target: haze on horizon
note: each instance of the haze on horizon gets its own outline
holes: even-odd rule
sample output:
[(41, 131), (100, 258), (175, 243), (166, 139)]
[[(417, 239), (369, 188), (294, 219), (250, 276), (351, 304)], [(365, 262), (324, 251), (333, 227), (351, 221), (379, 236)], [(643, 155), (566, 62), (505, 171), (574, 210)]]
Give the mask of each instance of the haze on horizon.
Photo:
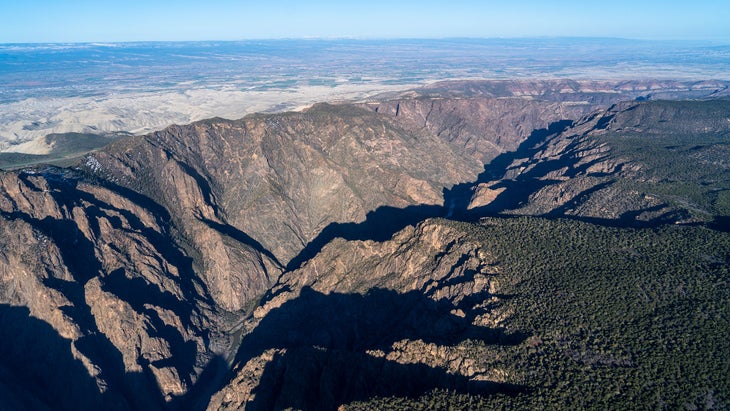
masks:
[(541, 37), (608, 37), (657, 40), (694, 40), (720, 42), (730, 42), (730, 8), (724, 0), (670, 1), (642, 1), (616, 0), (609, 2), (569, 0), (557, 2), (546, 2), (539, 0), (518, 0), (510, 2), (455, 0), (448, 3), (430, 0), (390, 2), (382, 0), (359, 2), (274, 0), (269, 2), (222, 0), (203, 2), (188, 0), (161, 0), (157, 1), (133, 0), (112, 4), (89, 0), (27, 0), (20, 2), (4, 2), (0, 16), (0, 43), (49, 43), (224, 40), (295, 38), (356, 38)]
[[(536, 0), (517, 0), (510, 2), (453, 0), (448, 5), (434, 0), (390, 2), (379, 0), (357, 2), (273, 0), (269, 2), (218, 0), (203, 2), (188, 0), (105, 2), (86, 0), (28, 0), (3, 4), (0, 16), (0, 150), (44, 155), (53, 149), (44, 139), (48, 134), (78, 132), (100, 134), (123, 132), (141, 134), (210, 117), (240, 118), (252, 112), (294, 110), (322, 101), (363, 99), (436, 81), (466, 78), (494, 79), (519, 78), (625, 79), (630, 78), (727, 80), (730, 51), (730, 9), (717, 0), (701, 0), (694, 2), (616, 0), (609, 4), (572, 0), (549, 4)], [(63, 43), (60, 47), (43, 44), (17, 47), (15, 43)], [(680, 41), (626, 41), (621, 39)], [(86, 43), (73, 46), (64, 43)]]

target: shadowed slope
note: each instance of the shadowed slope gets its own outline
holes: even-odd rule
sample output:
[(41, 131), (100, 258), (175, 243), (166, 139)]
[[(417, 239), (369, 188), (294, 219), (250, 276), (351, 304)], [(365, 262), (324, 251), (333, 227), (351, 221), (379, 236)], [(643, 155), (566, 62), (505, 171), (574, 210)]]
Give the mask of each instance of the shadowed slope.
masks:
[(336, 409), (338, 405), (377, 396), (417, 396), (437, 388), (485, 395), (496, 392), (516, 393), (526, 388), (513, 385), (474, 380), (423, 364), (403, 364), (370, 354), (372, 350), (387, 349), (395, 342), (402, 340), (420, 340), (427, 344), (432, 343), (454, 345), (467, 338), (484, 341), (489, 344), (515, 344), (523, 340), (523, 336), (505, 335), (503, 330), (473, 326), (464, 318), (449, 313), (456, 308), (446, 301), (434, 301), (415, 291), (402, 294), (391, 290), (371, 289), (365, 294), (322, 294), (305, 287), (298, 297), (271, 311), (242, 342), (237, 360), (243, 364), (271, 349), (279, 349), (263, 371), (260, 385), (253, 391), (254, 399), (245, 406), (253, 410), (293, 408), (302, 409)]
[(598, 112), (575, 123), (559, 122), (544, 130), (536, 130), (516, 151), (500, 155), (487, 165), (475, 183), (461, 184), (445, 192), (445, 206), (454, 217), (472, 220), (485, 216), (502, 215), (537, 215), (578, 219), (604, 225), (643, 227), (677, 223), (688, 224), (706, 224), (720, 230), (726, 230), (722, 223), (730, 211), (728, 168), (724, 160), (730, 152), (730, 126), (723, 119), (730, 116), (730, 101), (666, 102), (621, 103), (604, 112)]
[(88, 373), (82, 362), (74, 358), (71, 341), (60, 336), (55, 329), (45, 322), (31, 316), (28, 308), (0, 304), (0, 382), (12, 395), (0, 395), (0, 409), (38, 409), (42, 407), (49, 409), (75, 410), (80, 408), (91, 409), (126, 409), (130, 406), (119, 393), (112, 391), (101, 393), (94, 380)]

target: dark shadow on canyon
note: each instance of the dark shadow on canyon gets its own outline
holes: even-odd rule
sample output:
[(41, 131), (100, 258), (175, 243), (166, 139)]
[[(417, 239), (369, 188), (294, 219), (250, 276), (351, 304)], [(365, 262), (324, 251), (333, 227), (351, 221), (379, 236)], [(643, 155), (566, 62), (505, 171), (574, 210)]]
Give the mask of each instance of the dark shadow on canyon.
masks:
[(382, 206), (373, 211), (367, 213), (366, 220), (360, 223), (331, 223), (327, 226), (311, 241), (305, 247), (302, 251), (287, 264), (286, 271), (290, 271), (299, 268), (304, 263), (319, 253), (323, 247), (336, 238), (342, 238), (346, 240), (369, 240), (381, 242), (388, 240), (396, 233), (407, 226), (416, 224), (428, 218), (442, 216), (444, 207), (437, 205), (416, 205), (403, 208), (387, 206)]
[[(534, 130), (527, 139), (518, 146), (517, 150), (500, 154), (484, 167), (484, 171), (479, 175), (475, 181), (456, 185), (449, 189), (444, 189), (444, 207), (447, 211), (449, 217), (461, 220), (477, 220), (480, 216), (495, 215), (505, 211), (515, 209), (526, 203), (530, 195), (550, 182), (536, 180), (534, 175), (520, 175), (518, 179), (510, 180), (504, 179), (505, 174), (514, 161), (526, 158), (531, 158), (543, 148), (545, 142), (551, 137), (564, 131), (574, 123), (570, 120), (562, 120), (550, 124), (547, 128)], [(496, 180), (502, 180), (496, 188), (505, 188), (497, 198), (485, 207), (469, 210), (468, 208), (474, 188), (480, 184)], [(554, 164), (556, 169), (565, 166), (562, 164)]]
[[(101, 280), (102, 289), (123, 299), (136, 311), (150, 318), (151, 336), (167, 340), (171, 345), (174, 358), (153, 363), (140, 363), (144, 373), (126, 373), (122, 355), (97, 327), (84, 297), (84, 283), (102, 273), (101, 263), (95, 257), (94, 246), (70, 219), (36, 218), (20, 212), (2, 213), (4, 218), (24, 220), (57, 244), (74, 281), (46, 278), (44, 284), (63, 293), (72, 304), (62, 309), (86, 334), (76, 342), (76, 348), (100, 367), (109, 390), (101, 395), (85, 369), (72, 357), (69, 341), (60, 337), (50, 326), (13, 307), (0, 306), (0, 332), (6, 341), (0, 341), (0, 352), (5, 358), (0, 365), (13, 372), (28, 361), (17, 382), (24, 387), (40, 387), (29, 393), (62, 408), (83, 394), (91, 409), (137, 408), (202, 409), (226, 379), (232, 378), (225, 360), (214, 356), (194, 384), (190, 378), (198, 369), (196, 348), (144, 304), (150, 304), (176, 312), (185, 326), (193, 328), (194, 303), (214, 304), (195, 271), (192, 259), (179, 246), (169, 212), (154, 200), (133, 190), (106, 181), (101, 184), (153, 213), (166, 231), (154, 232), (129, 211), (103, 202), (75, 186), (75, 181), (59, 170), (46, 175), (55, 200), (71, 209), (84, 200), (84, 210), (92, 217), (106, 217), (115, 229), (122, 228), (121, 220), (104, 212), (111, 209), (123, 216), (133, 228), (145, 236), (165, 260), (176, 267), (185, 301), (121, 270), (110, 272)], [(376, 288), (365, 294), (323, 294), (304, 287), (300, 296), (269, 312), (251, 332), (244, 336), (233, 365), (240, 365), (270, 349), (279, 349), (266, 367), (249, 409), (335, 409), (338, 405), (375, 396), (418, 396), (437, 388), (482, 395), (526, 392), (529, 387), (476, 381), (422, 363), (402, 364), (372, 354), (372, 350), (388, 351), (394, 342), (407, 340), (453, 346), (466, 339), (479, 340), (489, 344), (519, 344), (527, 336), (472, 325), (468, 307), (455, 306), (446, 300), (435, 301), (422, 291), (403, 293)], [(444, 205), (415, 205), (403, 208), (384, 206), (368, 213), (361, 223), (331, 223), (285, 266), (288, 272), (300, 267), (334, 239), (386, 241), (399, 231), (431, 217), (444, 217), (473, 222), (488, 216), (509, 217), (535, 193), (553, 181), (541, 179), (550, 172), (568, 167), (567, 176), (583, 173), (588, 165), (575, 168), (575, 158), (561, 157), (537, 165), (511, 179), (502, 178), (515, 160), (532, 158), (551, 137), (569, 128), (573, 122), (565, 119), (533, 133), (513, 152), (503, 153), (490, 162), (476, 180), (444, 190)], [(541, 217), (573, 219), (612, 227), (650, 227), (674, 222), (674, 215), (663, 215), (649, 221), (638, 220), (639, 215), (652, 209), (627, 212), (616, 219), (570, 216), (566, 212), (612, 181), (607, 181), (576, 195), (573, 201)], [(149, 367), (173, 366), (191, 388), (187, 394), (165, 405)], [(233, 226), (203, 219), (208, 226), (278, 261), (262, 244)], [(474, 209), (467, 209), (475, 185), (500, 180), (495, 187), (504, 189), (490, 204)], [(78, 385), (67, 392), (45, 387), (54, 384), (57, 372), (39, 376), (48, 365), (69, 370), (62, 376)], [(16, 331), (30, 347), (56, 353), (54, 358), (31, 358), (11, 339)], [(729, 218), (720, 216), (710, 225), (715, 229), (728, 232)], [(206, 181), (196, 174), (210, 204), (215, 204)], [(467, 312), (465, 318), (452, 314), (457, 308)], [(7, 317), (21, 326), (5, 326)]]
[[(16, 307), (0, 303), (0, 387), (0, 393), (7, 389), (12, 395), (0, 395), (0, 409), (59, 409), (63, 410), (96, 409), (123, 410), (151, 404), (147, 401), (137, 402), (118, 391), (111, 384), (106, 392), (102, 393), (80, 360), (74, 357), (71, 340), (61, 337), (55, 329), (47, 323), (31, 316), (28, 307)], [(127, 381), (134, 383), (147, 384), (143, 375), (131, 373), (126, 376)]]
[[(98, 220), (105, 217), (114, 229), (124, 231), (130, 228), (144, 236), (163, 260), (177, 269), (180, 288), (185, 295), (182, 299), (121, 268), (107, 273), (97, 255), (94, 244), (71, 218), (46, 217), (41, 219), (20, 211), (0, 213), (5, 218), (22, 220), (56, 245), (64, 264), (68, 269), (71, 279), (64, 279), (49, 275), (41, 280), (44, 285), (61, 293), (70, 303), (59, 308), (64, 315), (77, 324), (82, 335), (74, 342), (74, 348), (98, 367), (99, 377), (106, 386), (106, 391), (100, 400), (104, 406), (80, 407), (84, 409), (168, 409), (151, 368), (174, 367), (185, 384), (192, 384), (198, 354), (196, 345), (188, 340), (174, 327), (164, 321), (153, 306), (173, 312), (187, 328), (195, 328), (192, 318), (197, 315), (194, 302), (208, 302), (204, 286), (202, 295), (197, 291), (201, 289), (192, 265), (193, 260), (182, 252), (165, 228), (167, 214), (155, 214), (163, 230), (159, 232), (147, 226), (132, 212), (105, 202), (77, 187), (78, 179), (70, 177), (61, 169), (46, 169), (43, 174), (52, 190), (53, 199), (68, 210), (81, 208), (87, 217), (88, 225), (94, 236), (100, 236)], [(99, 329), (95, 315), (87, 301), (85, 286), (91, 279), (98, 279), (101, 289), (123, 300), (137, 313), (146, 316), (149, 337), (163, 339), (169, 344), (172, 357), (151, 362), (139, 354), (137, 362), (141, 372), (129, 372), (122, 354), (106, 334)], [(84, 405), (85, 397), (94, 398), (95, 391), (71, 391), (69, 401)], [(46, 333), (39, 333), (38, 346), (52, 348), (59, 345)], [(110, 210), (122, 215), (130, 227), (126, 227)], [(38, 363), (28, 357), (28, 363), (31, 368)]]
[(270, 311), (242, 341), (235, 362), (239, 366), (271, 349), (278, 349), (273, 360), (267, 363), (252, 401), (247, 404), (247, 409), (255, 410), (292, 408), (299, 409), (335, 409), (339, 405), (376, 396), (419, 396), (437, 388), (447, 389), (457, 392), (485, 395), (498, 392), (512, 394), (525, 391), (527, 387), (509, 384), (473, 380), (464, 376), (447, 372), (444, 368), (429, 366), (421, 362), (403, 364), (372, 354), (372, 350), (389, 351), (395, 342), (406, 340), (452, 346), (467, 339), (482, 341), (487, 344), (513, 345), (521, 343), (527, 336), (521, 333), (511, 334), (502, 329), (474, 326), (469, 319), (452, 313), (457, 308), (447, 300), (435, 300), (418, 291), (403, 293), (375, 288), (364, 294), (320, 293), (306, 286), (297, 297)]
[[(585, 174), (603, 180), (574, 195), (572, 199), (547, 213), (534, 216), (552, 219), (570, 219), (608, 227), (625, 228), (649, 228), (669, 224), (688, 219), (689, 215), (681, 211), (671, 210), (648, 219), (641, 219), (642, 214), (655, 214), (665, 206), (659, 205), (636, 210), (627, 211), (614, 218), (589, 217), (571, 214), (570, 211), (577, 209), (595, 193), (616, 183), (610, 174), (598, 172), (587, 173), (590, 167), (602, 161), (605, 157), (600, 157), (588, 162), (581, 162), (581, 157), (574, 155), (571, 149), (580, 142), (569, 140), (563, 154), (547, 160), (537, 161), (533, 157), (546, 147), (550, 140), (572, 126), (573, 122), (568, 119), (552, 123), (545, 129), (534, 130), (528, 139), (521, 143), (517, 150), (499, 155), (489, 163), (475, 181), (456, 185), (449, 190), (444, 189), (444, 207), (447, 217), (457, 220), (475, 222), (484, 217), (508, 217), (520, 216), (514, 212), (527, 204), (531, 196), (548, 186), (560, 182), (546, 177), (555, 171), (570, 178)], [(492, 190), (502, 190), (492, 201), (485, 205), (468, 209), (475, 188), (481, 183), (489, 183)], [(727, 230), (723, 217), (718, 217), (706, 226), (719, 231)], [(507, 174), (518, 161), (521, 171), (514, 170), (515, 175), (511, 177)], [(704, 225), (697, 222), (685, 225)], [(600, 122), (597, 127), (606, 126)]]

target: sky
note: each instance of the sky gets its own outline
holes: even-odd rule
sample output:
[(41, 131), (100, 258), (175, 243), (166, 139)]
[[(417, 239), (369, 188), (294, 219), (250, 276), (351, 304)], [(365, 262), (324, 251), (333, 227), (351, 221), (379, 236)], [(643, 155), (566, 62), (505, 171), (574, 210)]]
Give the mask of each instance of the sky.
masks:
[(485, 38), (498, 37), (611, 37), (658, 40), (705, 40), (730, 43), (730, 2), (726, 0), (630, 0), (577, 1), (521, 0), (481, 1), (459, 0), (440, 1), (420, 0), (316, 1), (264, 0), (0, 0), (0, 43), (89, 42), (220, 40), (274, 39), (279, 38), (430, 38), (463, 37)]

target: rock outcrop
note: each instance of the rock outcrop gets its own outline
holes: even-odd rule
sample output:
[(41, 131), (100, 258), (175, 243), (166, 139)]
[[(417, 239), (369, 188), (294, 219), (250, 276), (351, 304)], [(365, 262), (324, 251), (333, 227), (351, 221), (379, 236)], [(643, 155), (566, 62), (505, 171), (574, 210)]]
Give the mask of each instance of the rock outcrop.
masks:
[[(492, 215), (532, 215), (577, 219), (608, 225), (705, 224), (720, 228), (730, 206), (726, 135), (730, 129), (730, 107), (725, 99), (702, 102), (630, 102), (595, 111), (625, 94), (647, 97), (674, 93), (721, 94), (720, 84), (547, 82), (437, 84), (391, 100), (360, 104), (318, 105), (302, 112), (249, 116), (237, 121), (214, 119), (169, 128), (147, 136), (120, 139), (69, 168), (42, 166), (0, 173), (0, 358), (0, 408), (94, 409), (311, 408), (328, 409), (374, 396), (419, 395), (438, 388), (466, 394), (517, 393), (525, 388), (490, 366), (484, 350), (490, 345), (519, 344), (525, 336), (505, 331), (499, 282), (502, 265), (470, 232), (472, 225), (438, 218), (473, 220)], [(669, 170), (658, 158), (671, 151), (695, 174)], [(676, 181), (704, 189), (686, 194), (665, 192)]]
[[(0, 298), (7, 307), (24, 307), (24, 314), (16, 308), (6, 308), (4, 332), (19, 326), (20, 321), (31, 323), (16, 335), (3, 335), (17, 368), (30, 363), (29, 378), (39, 376), (57, 393), (56, 398), (39, 395), (48, 407), (74, 408), (84, 399), (92, 409), (102, 402), (111, 408), (158, 408), (167, 401), (186, 392), (197, 378), (210, 355), (210, 333), (218, 328), (210, 315), (215, 308), (205, 286), (195, 274), (191, 258), (175, 243), (167, 215), (111, 190), (86, 182), (74, 171), (49, 168), (42, 170), (3, 174), (0, 178), (0, 214), (2, 218), (0, 241)], [(32, 341), (37, 350), (20, 349), (24, 341)], [(44, 352), (41, 343), (46, 339), (56, 342)], [(45, 364), (37, 361), (38, 351), (48, 356)]]
[[(475, 184), (453, 190), (452, 202), (467, 205), (464, 215), (474, 217), (496, 214), (520, 214), (575, 218), (604, 224), (624, 226), (641, 226), (671, 223), (700, 223), (719, 213), (724, 206), (718, 203), (717, 193), (728, 189), (726, 182), (730, 170), (724, 160), (727, 148), (722, 136), (730, 132), (730, 102), (723, 100), (702, 102), (632, 102), (620, 103), (604, 111), (587, 116), (559, 132), (525, 140), (516, 151), (502, 155), (487, 166)], [(686, 198), (669, 187), (705, 187)], [(471, 197), (466, 201), (458, 196)]]
[(342, 404), (376, 395), (418, 395), (438, 387), (477, 393), (516, 391), (520, 388), (505, 383), (490, 372), (483, 344), (518, 343), (521, 336), (505, 335), (500, 326), (499, 269), (494, 258), (457, 224), (443, 220), (427, 220), (414, 227), (407, 227), (386, 242), (334, 240), (300, 269), (284, 274), (243, 327), (246, 331), (240, 347), (230, 383), (211, 399), (210, 409), (281, 409), (291, 407), (299, 409), (333, 409)]
[(250, 116), (238, 121), (212, 120), (171, 128), (144, 138), (121, 142), (94, 156), (94, 173), (143, 193), (166, 207), (183, 225), (196, 220), (229, 226), (250, 236), (249, 242), (270, 252), (283, 266), (288, 263), (327, 226), (334, 223), (362, 223), (368, 213), (382, 206), (403, 208), (412, 205), (441, 206), (443, 188), (473, 179), (481, 168), (478, 162), (466, 160), (439, 137), (426, 133), (414, 134), (391, 124), (381, 116), (350, 106), (334, 106), (322, 104), (301, 113)]
[(520, 97), (502, 98), (428, 98), (424, 97), (365, 104), (367, 108), (390, 117), (398, 124), (415, 131), (423, 130), (438, 136), (468, 155), (472, 156), (482, 164), (487, 164), (499, 154), (513, 151), (535, 130), (546, 128), (552, 123), (567, 119), (576, 119), (596, 109), (595, 105), (585, 102), (574, 104), (528, 99)]

